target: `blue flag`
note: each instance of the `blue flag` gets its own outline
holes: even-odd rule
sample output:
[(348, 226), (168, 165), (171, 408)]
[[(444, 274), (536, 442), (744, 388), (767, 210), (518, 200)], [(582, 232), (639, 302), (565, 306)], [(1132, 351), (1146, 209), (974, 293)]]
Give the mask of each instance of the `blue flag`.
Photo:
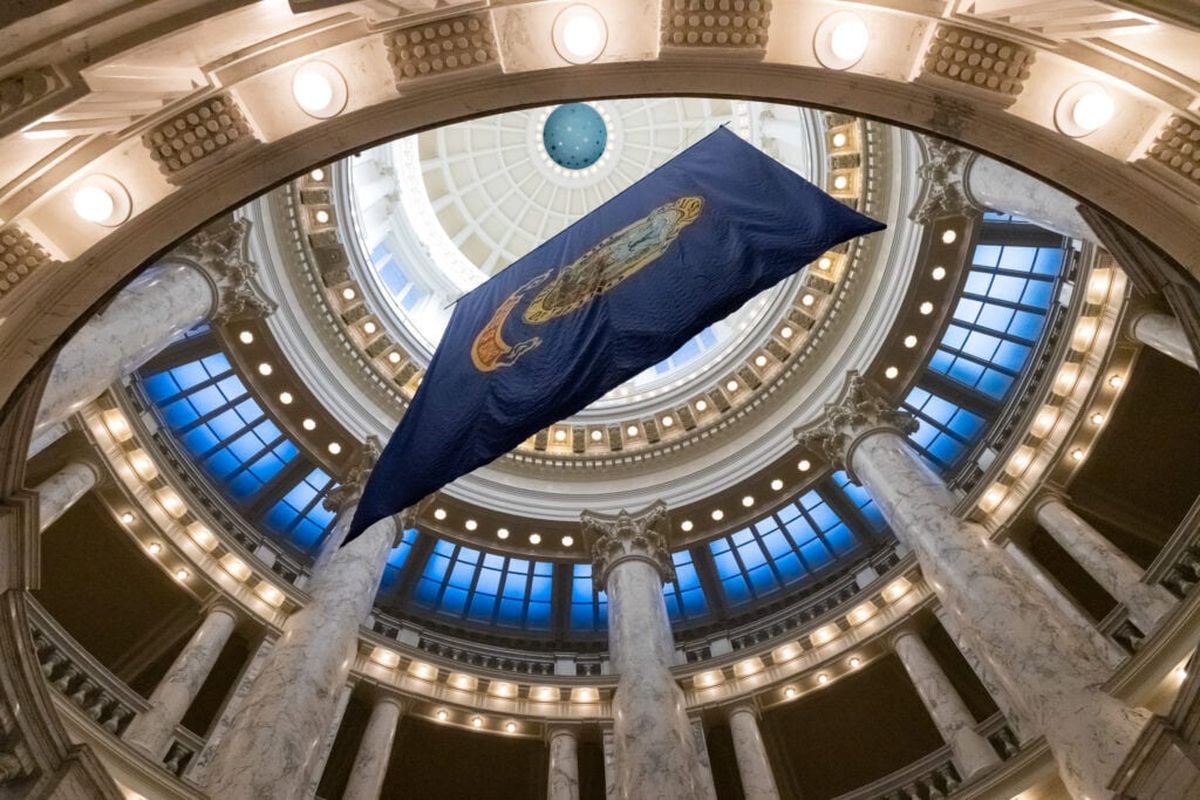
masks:
[(542, 429), (577, 412), (612, 389), (669, 356), (691, 338), (842, 241), (886, 227), (844, 205), (725, 129), (720, 127), (460, 299), (415, 396), (368, 479), (346, 540), (353, 539), (371, 524), (414, 504), (457, 478), (496, 459)]

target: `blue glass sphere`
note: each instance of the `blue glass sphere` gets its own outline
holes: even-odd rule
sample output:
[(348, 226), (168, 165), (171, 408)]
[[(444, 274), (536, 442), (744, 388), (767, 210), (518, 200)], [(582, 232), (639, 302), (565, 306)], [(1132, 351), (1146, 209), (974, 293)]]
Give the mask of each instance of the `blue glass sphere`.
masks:
[(607, 141), (607, 128), (601, 114), (593, 107), (584, 103), (572, 103), (559, 106), (548, 116), (543, 129), (543, 145), (551, 160), (563, 168), (574, 170), (584, 169), (596, 163), (604, 153)]

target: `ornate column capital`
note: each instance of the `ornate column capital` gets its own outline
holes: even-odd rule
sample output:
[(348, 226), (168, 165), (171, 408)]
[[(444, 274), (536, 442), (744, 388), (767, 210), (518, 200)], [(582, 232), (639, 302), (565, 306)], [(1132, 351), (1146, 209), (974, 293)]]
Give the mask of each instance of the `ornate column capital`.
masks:
[(350, 508), (359, 500), (369, 476), (381, 454), (382, 446), (381, 440), (376, 435), (369, 435), (364, 441), (358, 455), (345, 476), (336, 487), (328, 492), (322, 503), (325, 509), (338, 513)]
[(941, 217), (966, 214), (981, 209), (969, 193), (966, 186), (966, 173), (976, 154), (940, 138), (919, 136), (926, 158), (916, 172), (922, 182), (921, 197), (909, 216), (915, 222), (925, 224)]
[(244, 219), (226, 219), (218, 227), (202, 230), (173, 250), (167, 259), (179, 260), (197, 267), (212, 285), (215, 299), (210, 318), (214, 324), (221, 325), (235, 320), (267, 316), (276, 309), (277, 303), (269, 297), (257, 280), (258, 266), (249, 259), (248, 238), (251, 222)]
[(666, 504), (661, 501), (656, 502), (634, 513), (623, 510), (614, 515), (606, 515), (585, 511), (580, 515), (584, 538), (592, 557), (594, 585), (601, 590), (605, 588), (609, 574), (620, 563), (627, 560), (641, 560), (655, 567), (664, 583), (675, 579), (675, 574), (668, 546), (669, 528)]
[(846, 385), (839, 400), (826, 404), (824, 419), (808, 427), (795, 429), (794, 435), (800, 445), (814, 452), (823, 453), (835, 469), (845, 469), (854, 481), (859, 481), (853, 472), (851, 455), (854, 448), (868, 434), (883, 430), (890, 430), (902, 436), (914, 433), (919, 427), (913, 415), (897, 408), (884, 398), (883, 393), (854, 370), (847, 374)]

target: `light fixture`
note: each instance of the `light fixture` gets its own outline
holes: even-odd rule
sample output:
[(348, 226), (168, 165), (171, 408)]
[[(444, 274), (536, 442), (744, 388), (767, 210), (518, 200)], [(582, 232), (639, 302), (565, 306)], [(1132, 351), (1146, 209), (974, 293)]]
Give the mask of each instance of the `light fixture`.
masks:
[(841, 132), (838, 132), (832, 135), (832, 143), (834, 147), (839, 148), (844, 147), (847, 143), (847, 137), (845, 133)]
[(811, 463), (808, 459), (804, 459), (799, 461), (797, 465), (798, 470), (802, 472), (807, 472), (811, 467)]
[(507, 539), (510, 535), (508, 529), (502, 527), (498, 529), (496, 534), (499, 539), (503, 540)]
[(1105, 126), (1113, 117), (1116, 109), (1114, 99), (1100, 84), (1093, 82), (1081, 82), (1070, 87), (1061, 94), (1054, 110), (1054, 122), (1063, 134), (1076, 138), (1085, 136)]
[(777, 478), (771, 481), (770, 486), (773, 491), (779, 491), (783, 488), (784, 484), (782, 480)]
[(894, 379), (898, 376), (899, 372), (897, 367), (893, 366), (890, 366), (885, 369), (885, 378), (890, 380)]
[(825, 673), (822, 673), (817, 676), (817, 684), (823, 685), (827, 684), (829, 680), (829, 676)]
[(1085, 453), (1083, 449), (1079, 448), (1076, 448), (1071, 451), (1070, 456), (1074, 461), (1078, 462), (1083, 460)]
[(838, 175), (833, 180), (833, 187), (837, 190), (843, 190), (847, 188), (849, 183), (847, 176), (843, 175)]
[(187, 580), (191, 576), (188, 570), (184, 568), (180, 568), (175, 571), (174, 575), (177, 580), (182, 582)]
[(784, 688), (784, 696), (789, 699), (796, 697), (798, 693), (797, 689), (793, 686), (789, 686)]
[(387, 357), (389, 362), (394, 365), (400, 363), (402, 359), (400, 352), (396, 351), (391, 351)]
[(293, 75), (292, 84), (293, 97), (298, 106), (307, 114), (316, 118), (329, 118), (341, 112), (346, 105), (348, 94), (346, 81), (338, 70), (328, 63), (319, 61), (311, 61), (300, 66)]
[(904, 338), (903, 343), (906, 348), (911, 349), (915, 347), (918, 342), (918, 338), (914, 335), (909, 335)]
[(1108, 380), (1109, 387), (1116, 388), (1120, 388), (1123, 384), (1123, 377), (1117, 374), (1113, 374)]
[(476, 531), (478, 524), (475, 519), (467, 519), (464, 523), (465, 529), (469, 531)]
[(77, 216), (84, 221), (107, 227), (114, 227), (124, 222), (131, 215), (132, 203), (128, 190), (121, 183), (106, 175), (95, 174), (84, 178), (75, 187), (71, 197), (72, 207)]
[(695, 407), (698, 412), (703, 412), (707, 410), (708, 404), (704, 399), (696, 400)]
[(315, 181), (319, 182), (325, 180), (325, 174), (324, 170), (320, 168), (317, 168), (312, 170), (309, 174), (310, 178)]
[(592, 62), (601, 55), (607, 43), (607, 25), (602, 15), (589, 5), (577, 4), (568, 7), (558, 14), (552, 26), (552, 38), (555, 49), (564, 60), (574, 64), (582, 64)]
[(680, 525), (681, 530), (685, 532), (689, 532), (693, 529), (694, 525), (691, 520), (683, 520)]
[(1105, 414), (1098, 412), (1091, 414), (1090, 420), (1092, 424), (1097, 425), (1101, 425), (1105, 420)]
[(730, 392), (735, 392), (738, 390), (739, 386), (738, 382), (735, 380), (731, 380), (726, 383), (725, 389)]
[(832, 265), (832, 259), (827, 256), (823, 256), (818, 260), (817, 265), (822, 271), (826, 271), (830, 269)]
[(331, 455), (336, 455), (340, 454), (342, 448), (339, 442), (330, 442), (327, 447), (328, 451)]
[(856, 669), (861, 666), (862, 662), (860, 658), (856, 656), (850, 658), (848, 662), (849, 665), (852, 669)]
[(293, 396), (289, 391), (284, 391), (279, 394), (279, 401), (284, 405), (290, 405), (293, 401)]
[(239, 581), (244, 581), (248, 579), (253, 572), (246, 563), (232, 554), (233, 553), (229, 553), (220, 559), (219, 564), (229, 574)]
[(347, 287), (342, 290), (342, 296), (344, 300), (350, 301), (355, 299), (357, 295), (355, 289), (352, 287)]
[(944, 279), (946, 275), (946, 271), (944, 267), (939, 266), (934, 268), (931, 272), (931, 275), (934, 281), (940, 281)]
[(761, 354), (755, 357), (754, 362), (757, 367), (762, 368), (766, 366), (768, 362), (767, 357)]
[(363, 331), (368, 335), (373, 335), (377, 330), (377, 326), (375, 322), (371, 321), (367, 321), (363, 326)]
[(636, 438), (638, 434), (639, 428), (635, 425), (628, 425), (625, 432), (628, 438)]
[(719, 521), (723, 519), (724, 515), (723, 511), (720, 509), (714, 509), (710, 514), (712, 521)]
[(957, 240), (957, 232), (952, 229), (946, 229), (941, 236), (941, 241), (946, 244), (951, 244)]
[(162, 549), (161, 543), (157, 542), (151, 542), (147, 548), (148, 552), (153, 555), (156, 555), (160, 553)]
[(329, 212), (323, 209), (319, 209), (315, 214), (315, 218), (318, 223), (323, 224), (330, 222), (330, 216)]
[(754, 497), (750, 495), (745, 495), (741, 501), (743, 506), (748, 508), (754, 506)]
[(194, 522), (187, 527), (187, 531), (193, 540), (203, 549), (210, 552), (215, 548), (218, 542), (216, 538), (208, 528), (198, 522)]
[(377, 646), (373, 648), (370, 658), (373, 661), (387, 668), (394, 668), (400, 664), (400, 655), (394, 651), (387, 648)]
[(261, 376), (269, 376), (273, 373), (273, 368), (271, 364), (266, 362), (263, 362), (258, 365), (257, 370)]
[(541, 543), (542, 538), (540, 534), (535, 532), (530, 534), (528, 538), (529, 543), (533, 545), (537, 545)]
[(138, 449), (129, 453), (128, 457), (131, 465), (139, 477), (144, 481), (152, 481), (158, 474), (156, 466), (153, 461), (144, 450)]
[(664, 428), (671, 427), (674, 423), (673, 417), (670, 415), (665, 415), (662, 419), (662, 424)]
[(567, 436), (566, 431), (562, 429), (559, 429), (554, 432), (554, 440), (557, 442), (564, 442)]
[(250, 331), (244, 330), (239, 333), (239, 340), (244, 344), (249, 344), (253, 343), (254, 339), (254, 334)]
[(504, 728), (507, 733), (514, 733), (517, 731), (518, 727), (516, 723), (512, 721), (508, 721), (510, 722), (506, 722)]
[(313, 431), (316, 427), (316, 422), (311, 418), (305, 418), (301, 423), (303, 428), (308, 431)]
[(866, 23), (857, 15), (843, 10), (829, 15), (817, 26), (813, 46), (818, 61), (827, 68), (840, 70), (847, 69), (857, 63), (865, 54), (870, 37)]
[(444, 508), (440, 508), (434, 509), (433, 515), (437, 520), (441, 521), (446, 519), (447, 513)]
[(574, 543), (574, 540), (572, 536), (567, 535), (562, 537), (561, 541), (562, 547), (572, 547)]
[(594, 442), (600, 442), (603, 437), (602, 431), (598, 430), (593, 430), (590, 435), (591, 440)]
[(780, 332), (781, 337), (785, 339), (791, 338), (793, 334), (793, 329), (789, 326), (784, 326)]
[(448, 712), (444, 709), (439, 709), (435, 714), (436, 718), (440, 721), (445, 722), (448, 718)]
[(123, 442), (127, 441), (134, 436), (127, 419), (119, 409), (109, 409), (102, 412), (102, 416), (103, 422), (110, 434), (116, 441)]
[(801, 303), (806, 307), (811, 307), (815, 302), (815, 296), (810, 293), (805, 293), (801, 298)]
[(285, 598), (283, 593), (274, 585), (265, 581), (260, 581), (255, 588), (255, 592), (264, 602), (273, 607), (278, 608), (283, 602)]
[(934, 307), (932, 302), (928, 301), (925, 301), (920, 304), (919, 309), (918, 308), (920, 314), (924, 315), (928, 315), (932, 313)]

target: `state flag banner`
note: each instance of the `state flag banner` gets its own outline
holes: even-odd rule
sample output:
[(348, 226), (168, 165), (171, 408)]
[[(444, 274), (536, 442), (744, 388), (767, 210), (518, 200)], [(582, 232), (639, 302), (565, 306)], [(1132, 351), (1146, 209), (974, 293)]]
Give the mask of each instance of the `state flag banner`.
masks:
[(461, 476), (500, 457), (542, 429), (576, 413), (612, 389), (669, 356), (698, 333), (842, 242), (883, 229), (884, 225), (849, 208), (723, 127), (718, 128), (461, 298), (416, 393), (366, 483), (346, 540), (350, 541), (373, 523), (403, 510)]

